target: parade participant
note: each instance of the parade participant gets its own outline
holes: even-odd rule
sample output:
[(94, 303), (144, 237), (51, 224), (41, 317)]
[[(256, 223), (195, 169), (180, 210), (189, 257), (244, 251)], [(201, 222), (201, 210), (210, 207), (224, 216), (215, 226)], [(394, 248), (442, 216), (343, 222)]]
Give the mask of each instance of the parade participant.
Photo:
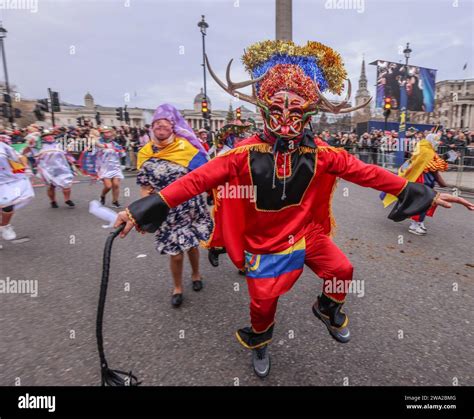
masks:
[(25, 137), (26, 144), (27, 146), (22, 150), (22, 154), (27, 157), (32, 172), (36, 174), (37, 169), (36, 166), (36, 157), (41, 147), (41, 134), (39, 128), (35, 125), (30, 125), (27, 129), (28, 133)]
[(209, 144), (208, 143), (208, 136), (209, 134), (207, 130), (203, 128), (202, 128), (198, 130), (198, 134), (197, 136), (202, 146), (206, 152), (209, 152), (210, 148)]
[(57, 140), (55, 136), (58, 132), (46, 130), (41, 134), (42, 146), (36, 157), (38, 171), (41, 177), (47, 186), (47, 194), (50, 200), (50, 206), (55, 209), (59, 207), (56, 201), (56, 188), (62, 189), (65, 204), (70, 208), (74, 208), (75, 204), (71, 199), (71, 193), (72, 183), (74, 175), (71, 166), (74, 166), (74, 159), (71, 155), (64, 151), (60, 144)]
[(222, 127), (216, 134), (216, 143), (217, 147), (213, 145), (209, 150), (209, 155), (213, 156), (222, 154), (232, 149), (241, 141), (248, 136), (247, 134), (252, 126), (252, 123), (244, 123), (240, 120), (234, 120), (227, 124)]
[[(440, 142), (440, 134), (430, 133), (423, 139), (416, 144), (411, 158), (404, 163), (398, 171), (398, 175), (407, 180), (423, 184), (433, 189), (436, 183), (445, 188), (447, 185), (440, 173), (448, 169), (448, 165), (436, 152)], [(425, 211), (411, 217), (412, 221), (409, 227), (408, 231), (413, 234), (418, 235), (426, 235), (427, 229), (424, 223), (426, 216), (433, 217), (436, 207), (434, 206)], [(385, 208), (396, 201), (396, 197), (395, 196), (381, 194)]]
[(28, 177), (28, 165), (26, 158), (17, 153), (10, 145), (10, 137), (6, 135), (0, 135), (0, 207), (1, 211), (0, 230), (3, 240), (14, 240), (17, 236), (11, 223), (15, 210), (27, 204), (34, 196), (34, 191), (32, 186)]
[[(331, 239), (335, 224), (331, 209), (331, 199), (337, 177), (365, 187), (370, 187), (399, 197), (388, 217), (397, 222), (426, 210), (434, 204), (450, 207), (452, 202), (459, 203), (474, 211), (474, 205), (461, 198), (446, 194), (439, 194), (422, 184), (408, 181), (377, 166), (365, 164), (342, 149), (327, 146), (305, 127), (316, 112), (348, 113), (367, 105), (368, 101), (356, 107), (348, 106), (350, 97), (335, 105), (321, 93), (326, 90), (340, 95), (346, 75), (340, 56), (330, 48), (317, 42), (310, 42), (301, 47), (290, 41), (265, 41), (251, 46), (244, 54), (243, 61), (253, 80), (236, 83), (230, 80), (230, 62), (227, 69), (227, 84), (219, 80), (206, 59), (210, 74), (227, 92), (260, 107), (265, 129), (243, 141), (235, 148), (179, 179), (159, 192), (134, 202), (118, 216), (117, 227), (125, 223), (121, 236), (125, 236), (134, 227), (139, 231), (155, 232), (172, 208), (209, 189), (226, 187), (232, 194), (222, 196), (216, 200), (215, 211), (222, 211), (209, 242), (209, 246), (224, 246), (236, 267), (246, 269), (250, 303), (251, 326), (239, 329), (236, 333), (237, 340), (245, 347), (251, 349), (254, 371), (260, 378), (268, 375), (270, 367), (268, 345), (272, 338), (278, 298), (290, 290), (301, 274), (305, 264), (323, 280), (323, 289), (312, 308), (314, 315), (324, 323), (332, 337), (341, 342), (349, 342), (348, 316), (342, 310), (354, 270), (348, 259)], [(254, 85), (254, 93), (250, 96), (235, 89)], [(238, 195), (243, 189), (256, 190), (257, 194), (246, 198)]]
[[(138, 153), (138, 167), (137, 184), (141, 186), (142, 197), (154, 194), (186, 174), (207, 162), (207, 156), (200, 143), (177, 109), (167, 103), (158, 107), (154, 114), (151, 126), (152, 140), (145, 145)], [(200, 291), (203, 286), (202, 278), (199, 269), (199, 243), (208, 240), (212, 229), (212, 221), (202, 194), (198, 195), (172, 209), (164, 222), (157, 231), (155, 239), (156, 249), (160, 254), (166, 254), (170, 256), (170, 268), (174, 283), (174, 287), (171, 301), (173, 307), (179, 307), (183, 301), (183, 289), (182, 280), (184, 253), (188, 255), (192, 271), (191, 275), (193, 291)]]
[(104, 186), (100, 198), (101, 205), (105, 205), (105, 199), (108, 192), (112, 189), (112, 206), (116, 208), (120, 208), (119, 200), (121, 179), (124, 178), (121, 167), (121, 160), (125, 155), (125, 149), (120, 145), (114, 141), (115, 137), (114, 130), (109, 127), (105, 126), (100, 129), (101, 137), (95, 144), (95, 169), (98, 179), (102, 180)]

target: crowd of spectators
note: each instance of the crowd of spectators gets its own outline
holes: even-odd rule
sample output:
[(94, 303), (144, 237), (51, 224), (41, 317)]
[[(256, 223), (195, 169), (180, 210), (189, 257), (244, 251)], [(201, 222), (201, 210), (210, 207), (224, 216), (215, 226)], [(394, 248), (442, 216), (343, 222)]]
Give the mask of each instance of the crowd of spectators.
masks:
[[(398, 132), (379, 130), (375, 130), (358, 135), (354, 132), (338, 132), (320, 131), (316, 133), (322, 140), (335, 147), (341, 147), (355, 155), (364, 162), (392, 168), (395, 164), (395, 155), (398, 143)], [(474, 166), (474, 131), (455, 129), (443, 129), (441, 133), (441, 140), (438, 154), (450, 163), (461, 163), (467, 166)], [(136, 157), (139, 149), (150, 140), (150, 126), (138, 127), (125, 126), (114, 127), (116, 136), (114, 140), (127, 150), (127, 156), (122, 160), (126, 170), (136, 170)], [(62, 138), (65, 148), (73, 154), (79, 155), (85, 148), (93, 144), (100, 136), (99, 129), (88, 126), (68, 126), (55, 128), (59, 131), (58, 137)], [(34, 125), (23, 129), (11, 130), (0, 127), (0, 131), (9, 134), (14, 144), (28, 142), (28, 135), (37, 130), (42, 131), (42, 127)], [(416, 143), (429, 133), (410, 128), (406, 131), (407, 144), (405, 157), (409, 157), (410, 152)], [(204, 140), (207, 135), (200, 132), (195, 133)]]

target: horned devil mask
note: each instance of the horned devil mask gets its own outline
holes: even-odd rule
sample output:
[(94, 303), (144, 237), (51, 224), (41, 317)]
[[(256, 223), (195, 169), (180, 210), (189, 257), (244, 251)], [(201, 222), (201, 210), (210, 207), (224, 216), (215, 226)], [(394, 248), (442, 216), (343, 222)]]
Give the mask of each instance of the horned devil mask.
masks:
[[(340, 94), (347, 75), (339, 54), (332, 49), (318, 42), (309, 41), (302, 47), (296, 45), (291, 41), (262, 41), (251, 46), (245, 51), (242, 60), (251, 77), (250, 81), (234, 82), (230, 79), (231, 59), (228, 63), (226, 73), (227, 85), (219, 79), (211, 67), (207, 55), (206, 62), (211, 76), (227, 92), (241, 100), (254, 104), (260, 108), (264, 122), (266, 133), (277, 139), (290, 140), (299, 139), (306, 125), (318, 111), (333, 113), (348, 113), (364, 107), (370, 102), (370, 98), (362, 104), (352, 107), (348, 104), (351, 96), (351, 84), (349, 78), (346, 98), (338, 103), (331, 102), (321, 93), (327, 90), (335, 94)], [(238, 89), (252, 85), (252, 95), (241, 93)]]

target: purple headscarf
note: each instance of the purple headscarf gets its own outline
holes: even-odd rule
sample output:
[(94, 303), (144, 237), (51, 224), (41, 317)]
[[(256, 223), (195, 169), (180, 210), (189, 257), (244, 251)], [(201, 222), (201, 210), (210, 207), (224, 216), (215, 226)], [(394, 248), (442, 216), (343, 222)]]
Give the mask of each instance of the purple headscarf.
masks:
[(205, 150), (196, 136), (193, 130), (187, 123), (183, 117), (177, 109), (173, 106), (169, 104), (161, 104), (156, 110), (153, 116), (151, 123), (152, 127), (154, 122), (160, 119), (165, 119), (173, 124), (173, 130), (176, 135), (184, 138), (189, 141), (192, 145), (200, 151), (206, 154)]

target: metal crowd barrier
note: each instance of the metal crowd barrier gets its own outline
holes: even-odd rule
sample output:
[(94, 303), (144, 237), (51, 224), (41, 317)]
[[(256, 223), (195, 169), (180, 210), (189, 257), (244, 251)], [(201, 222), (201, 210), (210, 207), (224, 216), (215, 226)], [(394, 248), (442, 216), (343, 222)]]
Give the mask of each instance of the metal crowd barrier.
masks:
[[(452, 177), (448, 183), (459, 191), (460, 196), (462, 188), (462, 195), (469, 195), (474, 194), (474, 148), (467, 147), (455, 150), (456, 156), (452, 153), (448, 157), (448, 153), (451, 149), (447, 147), (440, 147), (437, 151), (440, 156), (448, 161), (448, 172), (453, 173), (457, 173), (453, 181)], [(362, 148), (355, 146), (345, 146), (344, 149), (366, 163), (377, 165), (395, 172), (398, 168), (396, 164), (396, 152), (392, 151), (386, 152), (377, 148)]]

